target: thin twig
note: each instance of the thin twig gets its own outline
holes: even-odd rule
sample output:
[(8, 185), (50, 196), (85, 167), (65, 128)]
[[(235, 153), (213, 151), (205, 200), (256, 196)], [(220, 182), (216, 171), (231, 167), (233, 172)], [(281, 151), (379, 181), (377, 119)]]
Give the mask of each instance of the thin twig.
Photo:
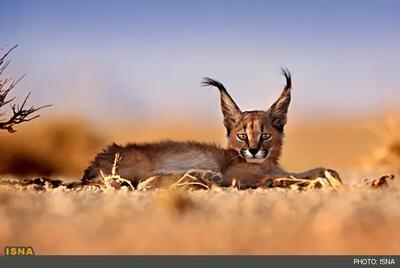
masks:
[[(0, 130), (2, 129), (6, 130), (11, 133), (17, 132), (14, 128), (15, 125), (20, 124), (24, 122), (28, 122), (37, 118), (41, 115), (32, 115), (40, 110), (44, 108), (50, 107), (52, 105), (46, 105), (36, 108), (32, 106), (29, 108), (25, 108), (27, 101), (30, 96), (31, 92), (30, 91), (23, 101), (21, 105), (13, 104), (10, 106), (13, 114), (8, 119), (4, 120), (0, 120)], [(19, 79), (12, 81), (10, 85), (6, 86), (11, 79), (0, 80), (0, 108), (14, 101), (15, 97), (11, 98), (7, 100), (7, 97), (10, 92), (26, 75), (22, 75)], [(11, 53), (11, 51), (17, 47), (17, 45), (14, 46), (0, 58), (0, 76), (9, 65), (10, 61), (5, 61), (6, 57)], [(5, 115), (5, 113), (0, 113), (1, 117)]]

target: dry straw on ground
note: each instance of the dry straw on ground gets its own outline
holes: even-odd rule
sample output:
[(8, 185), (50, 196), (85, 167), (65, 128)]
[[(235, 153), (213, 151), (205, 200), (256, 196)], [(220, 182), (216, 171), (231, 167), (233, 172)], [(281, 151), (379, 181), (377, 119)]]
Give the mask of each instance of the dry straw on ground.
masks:
[(100, 184), (86, 185), (42, 178), (11, 183), (3, 183), (0, 189), (0, 246), (13, 245), (26, 245), (33, 246), (37, 254), (232, 254), (341, 254), (399, 254), (400, 236), (398, 229), (400, 222), (400, 213), (398, 206), (400, 199), (400, 188), (394, 179), (389, 187), (382, 187), (391, 176), (354, 185), (340, 184), (329, 176), (307, 182), (293, 178), (280, 178), (277, 182), (281, 187), (240, 190), (234, 186), (223, 188), (207, 185), (198, 171), (183, 175), (163, 189), (154, 189), (153, 183), (163, 178), (155, 176), (143, 182), (135, 189), (119, 176), (116, 167), (109, 176), (105, 176)]
[[(19, 188), (28, 187), (38, 190), (47, 190), (59, 187), (71, 190), (91, 189), (94, 187), (100, 190), (120, 189), (121, 187), (125, 187), (129, 190), (145, 191), (149, 190), (160, 189), (176, 190), (183, 189), (204, 189), (208, 190), (215, 189), (220, 189), (219, 185), (213, 178), (217, 177), (221, 178), (222, 174), (207, 170), (191, 170), (181, 173), (166, 174), (154, 176), (138, 183), (135, 188), (129, 180), (121, 177), (118, 173), (118, 166), (122, 158), (120, 154), (116, 153), (110, 175), (105, 175), (102, 169), (99, 175), (102, 180), (93, 180), (93, 182), (65, 182), (60, 180), (41, 178), (30, 180), (24, 180), (20, 182), (16, 181), (3, 181), (2, 184)], [(339, 189), (342, 187), (342, 181), (331, 174), (327, 169), (323, 176), (313, 179), (301, 179), (293, 176), (276, 178), (267, 181), (264, 187), (259, 188), (287, 188), (301, 190), (308, 190), (324, 188)], [(238, 182), (234, 178), (231, 188), (242, 188)]]

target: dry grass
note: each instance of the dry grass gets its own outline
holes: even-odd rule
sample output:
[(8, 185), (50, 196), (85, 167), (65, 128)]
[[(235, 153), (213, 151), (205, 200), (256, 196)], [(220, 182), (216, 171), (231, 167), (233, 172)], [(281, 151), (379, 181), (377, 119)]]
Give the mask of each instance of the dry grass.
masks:
[(114, 187), (118, 187), (119, 188), (124, 184), (126, 184), (131, 190), (135, 189), (131, 182), (131, 181), (128, 180), (123, 178), (119, 175), (117, 173), (118, 166), (122, 158), (119, 153), (116, 153), (112, 169), (111, 170), (111, 174), (107, 176), (105, 175), (104, 174), (102, 170), (100, 170), (100, 174), (102, 179), (102, 184), (100, 185), (106, 189), (109, 189)]

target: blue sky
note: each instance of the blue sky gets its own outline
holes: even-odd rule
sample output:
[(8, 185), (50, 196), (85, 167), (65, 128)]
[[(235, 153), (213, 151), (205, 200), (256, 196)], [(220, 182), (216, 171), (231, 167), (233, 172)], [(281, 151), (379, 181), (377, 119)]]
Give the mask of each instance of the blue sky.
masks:
[(19, 45), (12, 55), (12, 64), (8, 71), (9, 75), (27, 74), (16, 93), (20, 99), (29, 90), (33, 91), (32, 102), (40, 104), (52, 103), (54, 112), (74, 112), (100, 119), (109, 117), (152, 118), (170, 119), (188, 116), (219, 119), (218, 92), (202, 89), (199, 84), (202, 77), (210, 76), (223, 82), (242, 109), (266, 109), (281, 91), (284, 81), (280, 74), (280, 66), (287, 66), (293, 74), (294, 89), (291, 113), (304, 117), (360, 115), (382, 111), (388, 107), (398, 105), (400, 98), (400, 1), (228, 1), (35, 1), (1, 0), (0, 47), (6, 49), (15, 44)]

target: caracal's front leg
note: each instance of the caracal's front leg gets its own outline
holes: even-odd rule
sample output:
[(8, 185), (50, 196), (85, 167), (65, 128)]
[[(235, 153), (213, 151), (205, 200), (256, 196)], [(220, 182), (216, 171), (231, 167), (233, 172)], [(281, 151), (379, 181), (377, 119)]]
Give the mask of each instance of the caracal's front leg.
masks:
[(292, 172), (287, 172), (282, 169), (278, 166), (268, 167), (262, 166), (264, 165), (245, 163), (241, 163), (233, 166), (226, 170), (224, 174), (224, 182), (222, 186), (230, 186), (235, 178), (238, 188), (243, 189), (249, 188), (266, 187), (270, 187), (273, 185), (273, 181), (279, 178), (292, 178), (310, 180), (318, 178), (326, 178), (327, 176), (331, 176), (341, 181), (340, 177), (337, 171), (330, 169), (320, 167), (298, 173)]
[(223, 184), (220, 186), (229, 186), (233, 184), (233, 181), (236, 181), (236, 185), (240, 188), (250, 188), (257, 187), (256, 185), (265, 177), (265, 173), (263, 169), (260, 164), (242, 163), (238, 163), (233, 165), (223, 172)]
[(324, 168), (323, 167), (319, 167), (304, 172), (298, 173), (292, 173), (292, 176), (301, 179), (310, 179), (308, 180), (319, 178), (325, 178), (330, 175), (331, 176), (339, 180), (341, 180), (339, 174), (336, 170)]
[(341, 180), (340, 176), (338, 172), (332, 169), (322, 168), (323, 167), (319, 167), (313, 169), (298, 173), (292, 172), (286, 172), (271, 174), (266, 174), (265, 177), (259, 180), (256, 185), (252, 185), (252, 187), (256, 186), (257, 187), (271, 187), (276, 184), (273, 182), (277, 179), (282, 178), (290, 178), (302, 180), (311, 180), (319, 178), (324, 178), (329, 179), (329, 176), (333, 177), (341, 182)]

